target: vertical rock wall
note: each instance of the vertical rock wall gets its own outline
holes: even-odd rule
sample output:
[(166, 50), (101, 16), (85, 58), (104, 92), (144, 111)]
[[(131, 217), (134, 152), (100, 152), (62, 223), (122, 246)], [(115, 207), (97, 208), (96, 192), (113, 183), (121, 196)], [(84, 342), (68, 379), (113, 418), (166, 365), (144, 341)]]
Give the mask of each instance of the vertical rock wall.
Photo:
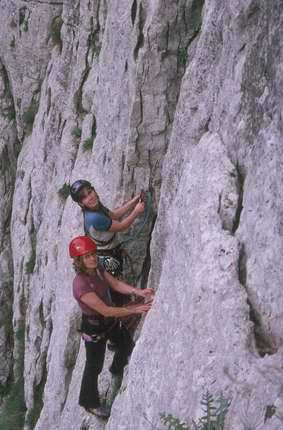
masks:
[(201, 397), (208, 390), (215, 395), (221, 392), (232, 401), (225, 429), (280, 429), (282, 425), (282, 335), (280, 322), (282, 317), (282, 265), (280, 261), (282, 242), (281, 227), (281, 179), (280, 166), (282, 162), (282, 103), (278, 98), (281, 94), (282, 45), (277, 38), (283, 23), (279, 12), (280, 2), (217, 2), (205, 2), (199, 37), (188, 47), (188, 61), (185, 75), (183, 79), (171, 137), (163, 168), (163, 180), (157, 222), (153, 235), (151, 248), (152, 262), (149, 285), (158, 288), (156, 302), (146, 321), (130, 365), (127, 388), (114, 405), (108, 429), (161, 428), (159, 413), (170, 413), (188, 422), (202, 415), (200, 408)]
[[(282, 28), (280, 2), (203, 0), (157, 1), (108, 1), (34, 2), (2, 0), (0, 41), (1, 77), (1, 169), (6, 171), (1, 180), (1, 269), (1, 300), (7, 303), (5, 319), (1, 320), (0, 347), (5, 357), (0, 372), (1, 383), (5, 384), (17, 357), (17, 338), (14, 339), (14, 358), (11, 362), (13, 343), (10, 335), (12, 297), (14, 331), (24, 323), (25, 331), (24, 381), (26, 413), (25, 429), (102, 429), (106, 424), (89, 416), (76, 404), (85, 354), (77, 332), (79, 317), (75, 303), (70, 299), (73, 274), (67, 251), (68, 242), (74, 235), (82, 233), (81, 213), (65, 194), (67, 183), (83, 177), (93, 181), (104, 203), (113, 207), (148, 185), (154, 187), (154, 212), (157, 216), (149, 251), (151, 223), (139, 240), (129, 246), (137, 275), (152, 262), (148, 284), (158, 290), (154, 306), (146, 318), (120, 395), (115, 402), (107, 429), (123, 430), (162, 428), (159, 414), (165, 411), (188, 421), (200, 415), (200, 397), (207, 390), (232, 399), (226, 428), (238, 430), (249, 428), (280, 429), (282, 340), (281, 252), (281, 204), (282, 76), (282, 48), (279, 35)], [(101, 387), (108, 387), (107, 368), (101, 377)], [(275, 408), (276, 414), (266, 420), (267, 407)]]

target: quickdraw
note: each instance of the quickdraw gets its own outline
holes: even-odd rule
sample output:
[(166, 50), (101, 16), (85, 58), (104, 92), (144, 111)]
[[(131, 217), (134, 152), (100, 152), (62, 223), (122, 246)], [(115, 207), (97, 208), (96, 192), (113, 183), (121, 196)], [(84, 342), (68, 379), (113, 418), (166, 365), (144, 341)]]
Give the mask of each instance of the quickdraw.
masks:
[(106, 271), (109, 272), (114, 275), (115, 274), (119, 273), (121, 270), (121, 263), (115, 258), (109, 255), (110, 256), (99, 256), (99, 259), (101, 262)]

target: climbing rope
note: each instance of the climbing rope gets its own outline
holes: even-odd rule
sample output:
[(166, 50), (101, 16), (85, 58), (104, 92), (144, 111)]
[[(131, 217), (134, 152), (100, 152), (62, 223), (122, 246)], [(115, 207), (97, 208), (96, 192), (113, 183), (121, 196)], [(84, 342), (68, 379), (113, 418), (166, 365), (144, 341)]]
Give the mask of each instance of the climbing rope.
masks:
[[(159, 160), (157, 160), (151, 172), (149, 180), (148, 191), (142, 191), (141, 194), (142, 201), (146, 202), (145, 203), (145, 207), (143, 220), (140, 226), (136, 232), (131, 236), (124, 240), (122, 240), (118, 246), (120, 249), (124, 245), (137, 238), (141, 233), (148, 222), (152, 211), (154, 191), (153, 183), (153, 179), (155, 175), (156, 170), (159, 166)], [(123, 255), (125, 260), (128, 264), (132, 275), (135, 280), (136, 284), (142, 275), (141, 272), (137, 278), (134, 269), (134, 262), (124, 247), (123, 248)]]
[(144, 192), (144, 198), (145, 204), (144, 217), (142, 223), (139, 228), (133, 235), (122, 241), (121, 241), (119, 246), (121, 246), (137, 238), (143, 230), (149, 219), (152, 207), (152, 195), (150, 191), (146, 191), (148, 192)]

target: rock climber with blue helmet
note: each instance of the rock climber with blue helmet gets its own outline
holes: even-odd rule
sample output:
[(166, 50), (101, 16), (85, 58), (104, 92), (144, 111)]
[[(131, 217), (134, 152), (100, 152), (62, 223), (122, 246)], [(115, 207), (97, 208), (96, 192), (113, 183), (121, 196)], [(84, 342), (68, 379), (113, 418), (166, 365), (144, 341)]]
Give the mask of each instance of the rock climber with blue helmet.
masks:
[(144, 212), (145, 206), (140, 194), (130, 200), (120, 207), (114, 210), (110, 210), (102, 204), (97, 193), (92, 185), (89, 181), (80, 179), (74, 182), (70, 188), (70, 194), (72, 198), (82, 209), (83, 213), (85, 234), (92, 238), (95, 242), (97, 247), (97, 255), (100, 256), (104, 266), (107, 271), (116, 277), (122, 274), (123, 254), (117, 237), (117, 233), (126, 231), (132, 225), (136, 218)]

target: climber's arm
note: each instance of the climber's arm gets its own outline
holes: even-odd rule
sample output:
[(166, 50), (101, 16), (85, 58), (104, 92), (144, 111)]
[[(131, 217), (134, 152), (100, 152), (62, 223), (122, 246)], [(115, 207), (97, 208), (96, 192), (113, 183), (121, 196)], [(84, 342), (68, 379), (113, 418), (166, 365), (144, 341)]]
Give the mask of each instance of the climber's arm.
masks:
[(142, 297), (148, 300), (152, 300), (154, 295), (154, 290), (150, 288), (142, 289), (137, 288), (130, 285), (116, 278), (109, 273), (105, 271), (104, 273), (104, 277), (112, 289), (119, 292), (123, 294), (129, 295), (134, 294), (135, 296)]
[(89, 292), (81, 296), (81, 301), (89, 307), (105, 317), (123, 317), (128, 316), (134, 314), (141, 314), (145, 313), (150, 309), (151, 305), (150, 303), (146, 304), (129, 305), (124, 307), (114, 307), (106, 305), (97, 295), (97, 294), (93, 292)]
[(138, 202), (140, 195), (138, 195), (131, 199), (119, 208), (117, 208), (109, 212), (110, 217), (114, 220), (120, 220), (127, 212), (132, 211)]
[(144, 210), (145, 206), (143, 202), (138, 202), (130, 214), (125, 218), (121, 221), (117, 221), (112, 219), (112, 223), (111, 226), (108, 231), (113, 232), (122, 232), (126, 230), (131, 226), (134, 221)]

